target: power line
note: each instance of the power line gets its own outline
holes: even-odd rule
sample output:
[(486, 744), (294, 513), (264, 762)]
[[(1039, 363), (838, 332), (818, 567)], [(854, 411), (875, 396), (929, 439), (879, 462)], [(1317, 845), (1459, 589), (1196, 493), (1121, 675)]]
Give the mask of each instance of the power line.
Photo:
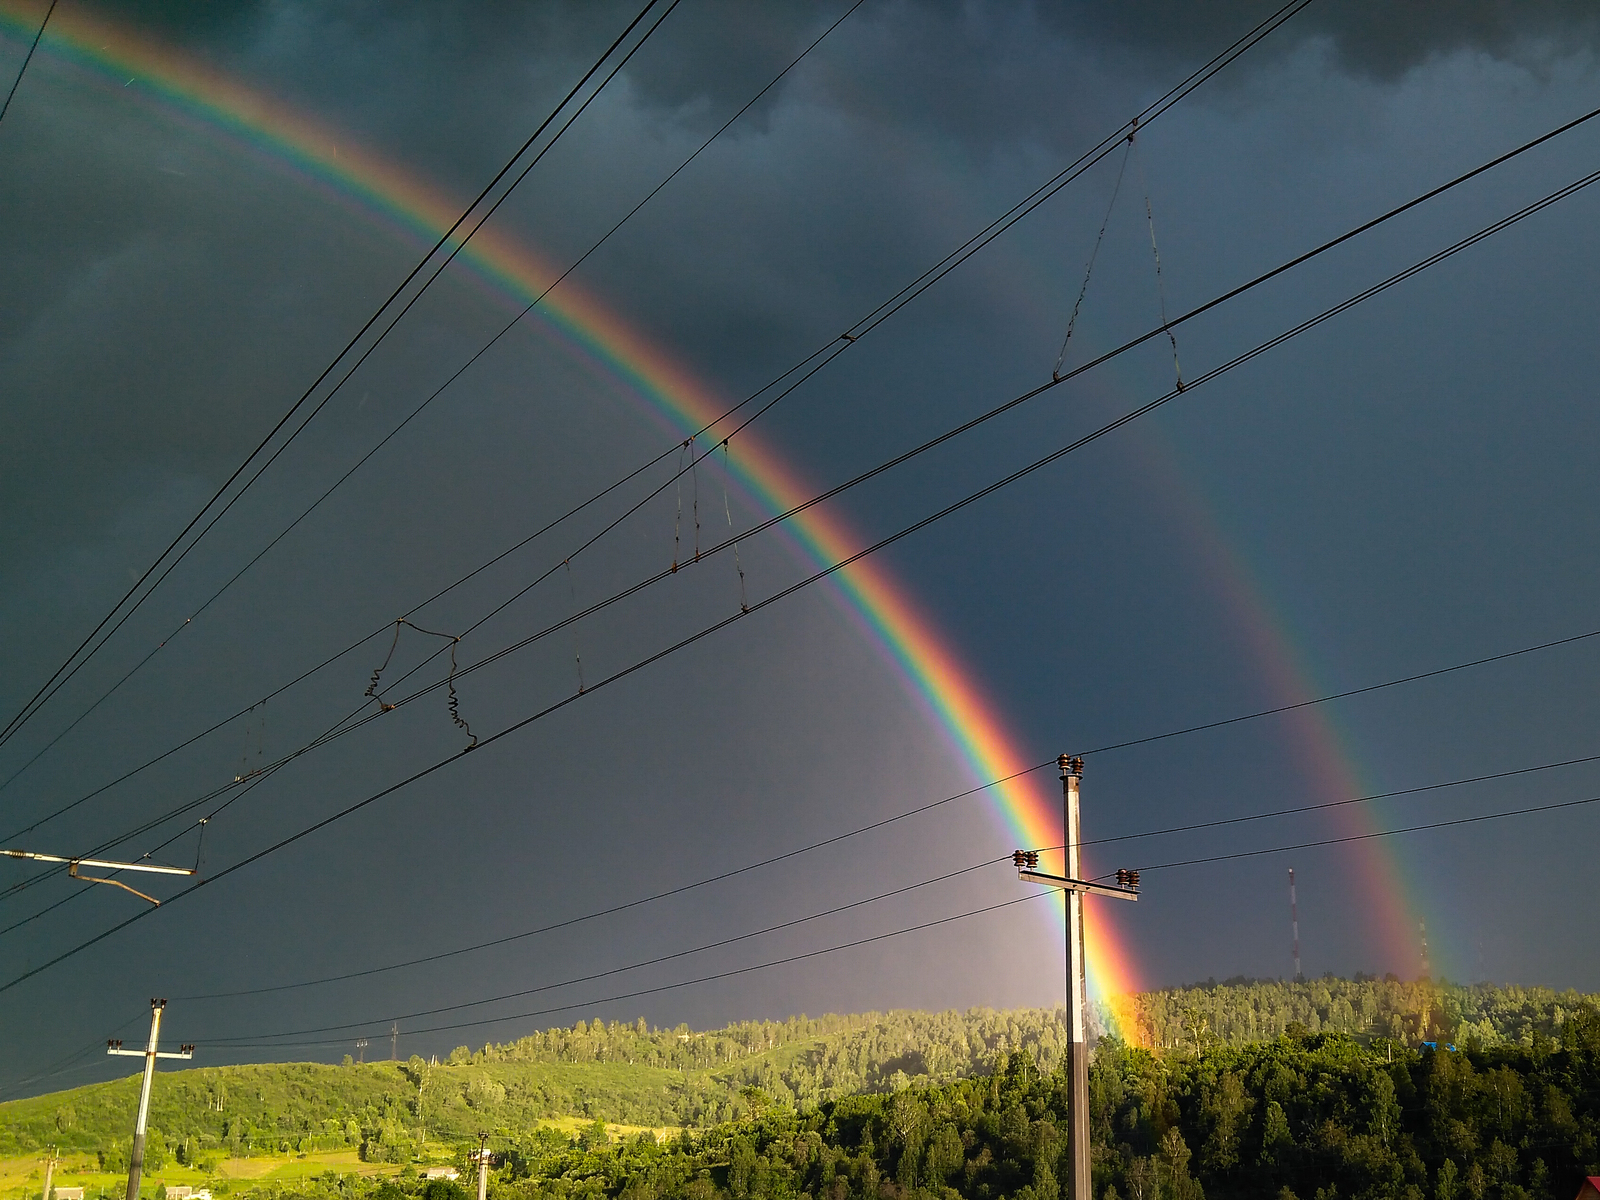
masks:
[[(823, 955), (950, 923), (1035, 899), (1050, 893), (1040, 893), (878, 935), (754, 965), (636, 991), (517, 1014), (415, 1029), (414, 1033), (437, 1032), (524, 1019), (658, 993), (745, 974)], [(908, 892), (1005, 861), (1003, 856), (856, 902), (763, 929), (664, 956), (518, 992), (411, 1013), (398, 1018), (382, 1017), (383, 1021), (433, 1015), (529, 995), (653, 965), (756, 937)], [(1147, 866), (1139, 870), (1160, 870), (1346, 843), (1568, 809), (1600, 802), (1600, 796), (1580, 799), (1368, 833)], [(222, 1038), (209, 1038), (213, 1045), (232, 1045), (236, 1048), (283, 1048), (288, 1045), (325, 1045), (338, 1039), (291, 1043)], [(278, 1039), (313, 1033), (356, 1029), (381, 1020), (376, 1018), (368, 1021), (326, 1026), (261, 1036)], [(38, 1075), (11, 1086), (20, 1087), (45, 1076)], [(79, 1051), (60, 1062), (66, 1062), (81, 1055)], [(1307, 811), (1297, 808), (1286, 812)]]
[[(1055, 765), (1057, 759), (1051, 758), (1000, 778), (870, 824), (728, 872), (552, 925), (446, 952), (321, 980), (217, 995), (240, 995), (290, 989), (370, 975), (432, 962), (513, 941), (646, 904), (704, 886), (863, 834)], [(1072, 752), (1084, 756), (1106, 753), (1267, 717), (1449, 674), (1599, 637), (1598, 629), (1344, 691), (1114, 743)], [(1090, 841), (1086, 845), (1178, 832), (1182, 832), (1407, 794), (1455, 784), (1449, 783), (1248, 816)], [(93, 847), (88, 853), (98, 853), (149, 830), (238, 786), (236, 780), (164, 814), (140, 827)], [(1588, 758), (1578, 758), (1459, 780), (1465, 784), (1594, 761)], [(0, 937), (43, 916), (82, 893), (75, 891), (29, 916), (0, 929)], [(0, 900), (54, 877), (54, 873), (42, 872), (0, 890)], [(287, 757), (267, 767), (245, 790), (251, 789), (288, 761)], [(169, 844), (171, 840), (152, 849), (151, 854)], [(211, 995), (183, 999), (208, 999)]]
[[(340, 352), (317, 377), (301, 396), (278, 421), (256, 447), (246, 457), (217, 491), (195, 515), (178, 535), (72, 653), (16, 715), (11, 718), (0, 732), (0, 745), (8, 740), (33, 713), (73, 676), (152, 592), (155, 588), (198, 541), (198, 536), (162, 574), (145, 594), (137, 600), (96, 645), (85, 654), (85, 650), (117, 616), (124, 606), (143, 586), (194, 528), (228, 491), (250, 465), (276, 437), (292, 418), (376, 324), (436, 255), (450, 242), (476, 209), (511, 171), (544, 132), (642, 21), (659, 0), (646, 0), (645, 5), (617, 38), (595, 62), (493, 178), (411, 270), (372, 316), (368, 319)], [(462, 239), (431, 278), (426, 281), (404, 308), (409, 308), (449, 262), (467, 243), (487, 218), (487, 214)], [(370, 353), (395, 325), (391, 323), (365, 353)], [(242, 489), (221, 511), (225, 511), (244, 493)], [(305, 427), (303, 423), (290, 434), (290, 442)], [(259, 470), (244, 486), (248, 488), (260, 474)], [(670, 0), (668, 14), (681, 0)], [(273, 459), (288, 445), (287, 441), (272, 455)], [(321, 407), (333, 393), (331, 391), (317, 407)], [(659, 21), (645, 36), (659, 27)], [(205, 527), (210, 528), (217, 518)], [(550, 148), (548, 144), (540, 155)]]
[[(748, 974), (888, 940), (900, 936), (946, 925), (1043, 898), (1046, 893), (1022, 897), (808, 952), (787, 956), (740, 968), (705, 975), (695, 978), (619, 994), (521, 1013), (409, 1030), (409, 1034), (421, 1034), (467, 1028), (535, 1017), (655, 994)], [(337, 1044), (346, 1039), (328, 1039), (323, 1042), (302, 1042), (297, 1045)], [(250, 1048), (254, 1043), (236, 1042), (234, 1048)], [(273, 1048), (268, 1042), (263, 1048)]]
[[(1052, 197), (1068, 184), (1097, 163), (1119, 143), (1130, 127), (1142, 123), (1146, 125), (1152, 120), (1161, 115), (1193, 91), (1215, 75), (1306, 6), (1311, 0), (1293, 0), (1286, 5), (1217, 55), (1201, 68), (1194, 72), (1181, 83), (1168, 91), (1157, 101), (1148, 107), (1129, 123), (1125, 123), (1116, 133), (1108, 136), (1093, 149), (1082, 156), (1016, 204), (1005, 213), (936, 263), (916, 278), (851, 326), (854, 333), (847, 331), (842, 337), (826, 344), (749, 396), (720, 415), (707, 425), (703, 427), (690, 438), (691, 442), (741, 409), (747, 404), (769, 391), (798, 371), (810, 367), (786, 388), (775, 396), (752, 417), (743, 422), (735, 432), (743, 429), (802, 384), (840, 353), (855, 343), (858, 339), (899, 310), (972, 256), (1002, 234), (1044, 202)], [(554, 282), (521, 314), (511, 322), (493, 339), (448, 380), (432, 395), (385, 438), (338, 480), (328, 492), (308, 509), (287, 528), (275, 538), (232, 579), (197, 611), (196, 615), (206, 607), (241, 575), (246, 571), (263, 555), (319, 504), (352, 473), (408, 422), (441, 392), (447, 387), (501, 336), (519, 321), (552, 289), (608, 238), (656, 193), (654, 191), (642, 201), (609, 232)], [(566, 515), (573, 515), (617, 487), (633, 478), (672, 453), (675, 447), (664, 451), (648, 463), (632, 472), (627, 476), (602, 491)], [(729, 125), (741, 115), (783, 76), (781, 75), (771, 83), (732, 118), (678, 168), (673, 172), (674, 176), (680, 171)], [(162, 647), (159, 645), (137, 664), (91, 707), (97, 707), (100, 702), (120, 687), (123, 682), (145, 664)], [(0, 788), (7, 786), (11, 781), (70, 730), (70, 725), (68, 730), (64, 730), (33, 758), (9, 778), (0, 784)], [(832, 25), (807, 49), (806, 54), (859, 6), (859, 1)], [(423, 603), (429, 603), (485, 568), (481, 567), (476, 571), (472, 572)], [(491, 561), (485, 567), (526, 544), (530, 537)], [(673, 176), (669, 176), (655, 191), (659, 191)], [(168, 640), (185, 626), (180, 625), (167, 640)], [(791, 69), (800, 59), (796, 59), (784, 73)], [(0, 733), (0, 743), (8, 736)], [(546, 528), (553, 527), (559, 520)], [(823, 361), (817, 362), (820, 357)], [(136, 584), (135, 590), (140, 585)], [(76, 720), (72, 724), (78, 724)], [(652, 492), (651, 496), (657, 493)]]
[[(1174, 389), (922, 519), (794, 583), (757, 602), (603, 678), (585, 692), (567, 696), (477, 742), (479, 749), (557, 712), (583, 696), (620, 681), (724, 629), (973, 504), (1139, 418), (1337, 316), (1600, 180), (1597, 170), (1491, 224), (1196, 377), (1181, 390)], [(470, 751), (456, 752), (239, 861), (175, 894), (168, 905), (357, 811), (458, 761)], [(1, 993), (147, 916), (151, 909), (138, 913), (1, 985)], [(1054, 380), (1029, 395), (1059, 385)]]
[(42, 37), (59, 0), (51, 0), (45, 14), (31, 43), (3, 104), (0, 104), (0, 121), (3, 121), (5, 116)]
[[(406, 1013), (391, 1014), (369, 1020), (293, 1030), (254, 1036), (276, 1038), (361, 1028), (379, 1021), (413, 1020), (528, 996), (676, 960), (694, 954), (721, 948), (859, 908), (1009, 861), (1012, 857), (1007, 854), (873, 896), (756, 930), (706, 943), (680, 951), (582, 976), (488, 997)], [(222, 1045), (246, 1039), (219, 1037), (205, 1037), (206, 1045)]]
[[(1039, 769), (1031, 768), (1000, 780), (933, 802), (834, 837), (703, 879), (621, 904), (497, 938), (373, 968), (276, 985), (175, 997), (190, 1002), (269, 994), (374, 976), (501, 946), (636, 908), (781, 862), (928, 811)], [(1158, 837), (1319, 811), (1503, 779), (1600, 761), (1599, 754), (1350, 798), (1291, 807), (1210, 821), (1162, 828), (1080, 841), (1080, 846), (1095, 846)], [(401, 1014), (404, 1018), (426, 1014)], [(1038, 847), (1052, 851), (1061, 847)], [(1055, 766), (1054, 759), (1042, 765)]]
[(1478, 783), (1499, 780), (1600, 761), (1600, 755), (1592, 755), (1389, 791), (1209, 821), (1084, 841), (1079, 845), (1103, 845), (1132, 840), (1205, 830), (1261, 820), (1301, 814), (1414, 795)]
[[(959, 921), (1055, 894), (1043, 892), (877, 935), (745, 967), (653, 987), (527, 1012), (413, 1029), (412, 1034), (448, 1031), (540, 1016), (650, 995), (741, 975), (852, 948)], [(1141, 867), (1141, 872), (1220, 862), (1255, 856), (1368, 840), (1568, 809), (1600, 802), (1600, 795), (1577, 800), (1529, 807), (1369, 833)], [(274, 1043), (240, 1040), (230, 1042), (236, 1048), (274, 1048)], [(357, 1029), (370, 1022), (325, 1027), (331, 1030)], [(300, 1045), (334, 1044), (345, 1039), (329, 1039), (318, 1042), (293, 1043)], [(309, 1030), (272, 1036), (286, 1037), (319, 1030)], [(229, 1039), (212, 1039), (221, 1045)]]
[(1356, 842), (1422, 831), (1426, 831), (1575, 808), (1600, 803), (1600, 795), (1581, 799), (1422, 824), (1391, 830), (1377, 831), (1270, 848), (1154, 864), (1138, 868), (1142, 871), (1150, 871), (1227, 861), (1295, 850)]
[[(67, 1066), (88, 1054), (99, 1054), (103, 1043), (97, 1040), (56, 1060), (33, 1075), (15, 1081), (4, 1086), (0, 1091), (15, 1092), (33, 1083), (65, 1073), (65, 1070), (77, 1070), (83, 1068)], [(112, 1035), (123, 1032), (131, 1026), (145, 1019), (146, 1014), (141, 1012), (108, 1031)]]
[[(1600, 803), (1600, 795), (1582, 799), (1461, 818), (1363, 834), (1291, 844), (1269, 848), (1147, 866), (1138, 868), (1142, 872), (1213, 863), (1302, 849), (1396, 836), (1404, 834), (1562, 810), (1593, 804)], [(465, 1023), (414, 1029), (412, 1033), (425, 1033), (495, 1023), (506, 1020), (521, 1019), (639, 996), (669, 989), (683, 987), (741, 974), (873, 942), (992, 911), (1007, 906), (1002, 904), (978, 909), (951, 917), (832, 947), (728, 972), (705, 976), (695, 979), (597, 1000), (586, 1001), (560, 1007), (509, 1016), (483, 1019)], [(492, 1002), (492, 1000), (482, 1000), (430, 1010), (415, 1015), (429, 1015)], [(324, 1027), (327, 1030), (349, 1030), (372, 1024), (380, 1019), (376, 1018), (372, 1021)], [(523, 993), (512, 993), (494, 999), (504, 999), (564, 985), (553, 984), (543, 988), (530, 989)], [(284, 1037), (325, 1031), (319, 1028), (292, 1032), (279, 1035), (261, 1035), (267, 1037), (279, 1036)], [(1010, 860), (1008, 855), (966, 869), (973, 870)], [(1008, 902), (1008, 904), (1020, 903), (1054, 893), (1041, 893)], [(252, 1043), (240, 1039), (231, 1043), (238, 1046), (255, 1045), (270, 1046), (270, 1043)], [(228, 1043), (231, 1039), (207, 1039), (218, 1044)], [(615, 970), (619, 971), (633, 968), (625, 967)]]

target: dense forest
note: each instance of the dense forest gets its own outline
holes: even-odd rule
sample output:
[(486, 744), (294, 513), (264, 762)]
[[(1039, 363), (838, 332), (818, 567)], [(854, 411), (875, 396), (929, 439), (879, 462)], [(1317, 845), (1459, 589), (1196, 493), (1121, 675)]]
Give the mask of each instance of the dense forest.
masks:
[[(598, 1021), (407, 1063), (254, 1065), (159, 1073), (152, 1101), (150, 1169), (172, 1160), (209, 1172), (222, 1158), (354, 1149), (364, 1161), (409, 1165), (423, 1143), (464, 1145), (485, 1128), (508, 1150), (496, 1187), (533, 1196), (620, 1191), (643, 1178), (634, 1195), (711, 1195), (881, 1196), (866, 1184), (932, 1196), (953, 1185), (964, 1196), (1049, 1200), (1062, 1114), (1055, 1079), (1063, 1054), (1059, 1011), (901, 1012), (743, 1023), (707, 1032)], [(1142, 994), (1112, 1016), (1093, 1068), (1098, 1194), (1111, 1187), (1121, 1200), (1243, 1195), (1391, 1195), (1476, 1200), (1559, 1194), (1578, 1168), (1597, 1169), (1596, 1009), (1585, 996), (1534, 989), (1330, 978), (1301, 983), (1230, 981)], [(137, 1089), (134, 1077), (0, 1105), (0, 1158), (51, 1145), (97, 1155), (107, 1172), (122, 1167)], [(575, 1140), (539, 1125), (552, 1117), (674, 1130), (671, 1137), (617, 1146), (592, 1131)], [(775, 1191), (741, 1182), (746, 1144)], [(915, 1136), (892, 1124), (919, 1105)], [(1143, 1049), (1115, 1034), (1119, 1027), (1143, 1041)]]
[[(1423, 1050), (1296, 1028), (1271, 1043), (1157, 1053), (1108, 1040), (1099, 1049), (1090, 1079), (1095, 1193), (1102, 1200), (1225, 1200), (1263, 1196), (1287, 1200), (1570, 1200), (1585, 1174), (1600, 1173), (1600, 1012), (1585, 1006), (1563, 1023), (1559, 1041), (1537, 1033), (1528, 1045)], [(650, 1133), (613, 1143), (600, 1122), (575, 1138), (547, 1130), (498, 1139), (489, 1200), (753, 1200), (758, 1197), (785, 1200), (1060, 1200), (1067, 1087), (1063, 1072), (1042, 1073), (1028, 1052), (1014, 1052), (989, 1076), (832, 1100), (803, 1111), (775, 1104), (756, 1087), (744, 1090), (744, 1119), (660, 1141)], [(282, 1200), (467, 1200), (456, 1184), (411, 1176), (374, 1185), (326, 1175), (280, 1192)]]

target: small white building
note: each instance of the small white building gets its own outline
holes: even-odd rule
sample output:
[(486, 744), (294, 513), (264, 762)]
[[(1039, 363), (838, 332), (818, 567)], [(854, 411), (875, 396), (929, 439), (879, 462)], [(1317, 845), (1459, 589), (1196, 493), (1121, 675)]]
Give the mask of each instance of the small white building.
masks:
[(455, 1167), (447, 1166), (432, 1166), (423, 1169), (420, 1176), (426, 1180), (442, 1179), (454, 1181), (459, 1180), (459, 1172)]
[(84, 1200), (84, 1188), (80, 1186), (70, 1187), (56, 1186), (51, 1189), (54, 1200)]

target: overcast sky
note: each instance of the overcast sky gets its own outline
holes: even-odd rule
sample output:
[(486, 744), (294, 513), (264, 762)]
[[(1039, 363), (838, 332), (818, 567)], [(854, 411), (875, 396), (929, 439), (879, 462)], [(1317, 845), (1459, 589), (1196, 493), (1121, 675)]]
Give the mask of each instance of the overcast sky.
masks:
[[(1590, 632), (1597, 615), (1594, 270), (1599, 196), (1587, 189), (881, 553), (1002, 715), (1025, 762), (1141, 738)], [(205, 1062), (345, 1053), (342, 1044), (234, 1046), (273, 1031), (368, 1022), (607, 971), (863, 899), (1009, 853), (1014, 839), (981, 796), (685, 895), (427, 967), (268, 995), (178, 1000), (365, 970), (583, 915), (775, 855), (983, 783), (836, 592), (805, 590), (146, 918), (2, 995), (8, 1085), (61, 1064), (32, 1091), (105, 1075), (105, 1060), (71, 1055), (137, 1029), (154, 994)], [(66, 57), (48, 31), (0, 128), (0, 702), (18, 711), (407, 273), (423, 246), (397, 224), (198, 114)], [(1048, 379), (1102, 223), (1106, 226), (1068, 351), (1072, 366), (1595, 107), (1595, 20), (1580, 3), (1313, 4), (762, 417), (759, 432), (810, 488), (831, 486)], [(1270, 13), (1273, 4), (865, 4), (580, 268), (576, 283), (730, 403), (827, 342)], [(503, 340), (196, 620), (191, 614), (509, 318), (505, 298), (453, 267), (285, 454), (79, 674), (0, 748), (0, 779), (9, 779), (179, 626), (183, 632), (0, 792), (9, 835), (250, 704), (672, 445), (673, 434), (549, 327), (531, 321)], [(1280, 847), (1600, 796), (1600, 764), (1578, 764), (1357, 806), (1117, 844), (1090, 854), (1099, 870), (1266, 850), (1255, 857), (1153, 871), (1114, 929), (1139, 986), (1291, 973), (1286, 869), (1296, 868), (1304, 971), (1422, 973), (1450, 976), (1600, 990), (1590, 858), (1600, 812), (1584, 806), (1320, 848)], [(624, 5), (105, 5), (63, 0), (59, 14), (120, 24), (309, 117), (464, 205), (637, 11)], [(1085, 835), (1120, 836), (1595, 756), (1597, 638), (1312, 709), (1088, 758)], [(722, 981), (602, 1001), (979, 909), (1024, 893), (999, 865), (758, 939), (486, 1008), (401, 1022), (401, 1052), (434, 1053), (591, 1016), (692, 1024), (871, 1008), (1060, 1003), (1061, 949), (1038, 903)], [(493, 217), (495, 231), (563, 266), (578, 257), (845, 9), (685, 0)], [(1595, 169), (1598, 119), (1178, 330), (1187, 380)], [(197, 810), (142, 826), (304, 743), (360, 705), (387, 635), (177, 755), (14, 839), (22, 849), (77, 854), (119, 837), (114, 854), (193, 864)], [(1173, 347), (1162, 338), (832, 502), (863, 544), (891, 533), (1173, 388)], [(738, 576), (724, 557), (459, 682), (459, 712), (482, 735), (596, 679), (738, 610)], [(223, 868), (458, 750), (464, 739), (435, 694), (274, 772), (208, 825), (203, 874)], [(672, 562), (678, 491), (671, 489), (460, 645), (472, 661)], [(6, 980), (140, 911), (139, 899), (57, 876), (0, 901), (0, 931)], [(426, 629), (458, 632), (567, 555), (623, 501), (616, 497), (415, 615)], [(681, 493), (710, 538), (768, 514), (711, 468)], [(782, 537), (740, 545), (752, 603), (814, 570)], [(10, 86), (44, 5), (5, 0), (0, 82)], [(406, 630), (390, 670), (407, 671), (441, 642)], [(503, 1017), (502, 1023), (407, 1036), (410, 1027)], [(0, 887), (39, 870), (10, 862)]]

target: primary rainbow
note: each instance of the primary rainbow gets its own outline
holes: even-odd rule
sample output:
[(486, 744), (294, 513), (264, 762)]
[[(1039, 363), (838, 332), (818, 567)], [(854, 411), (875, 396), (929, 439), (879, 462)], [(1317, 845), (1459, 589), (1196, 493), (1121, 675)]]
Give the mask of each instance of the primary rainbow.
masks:
[[(39, 48), (52, 62), (76, 69), (136, 102), (158, 106), (164, 114), (203, 125), (425, 245), (434, 242), (454, 221), (460, 206), (417, 178), (311, 119), (172, 48), (68, 6), (57, 11)], [(898, 669), (905, 686), (943, 729), (976, 781), (1013, 776), (1037, 759), (1020, 754), (1000, 713), (949, 644), (884, 567), (866, 558), (831, 578), (849, 608)], [(567, 280), (534, 313), (572, 347), (664, 417), (683, 436), (700, 429), (727, 407), (724, 400), (582, 288)], [(512, 299), (519, 308), (540, 293), (557, 272), (528, 248), (490, 226), (479, 232), (457, 260)], [(1053, 777), (1016, 778), (988, 790), (1015, 846), (1059, 845), (1060, 802)], [(1127, 954), (1104, 919), (1091, 914), (1085, 928), (1091, 989), (1125, 1037), (1138, 1037), (1119, 1000), (1138, 987)], [(748, 432), (741, 434), (732, 469), (758, 502), (777, 512), (814, 495), (776, 451)], [(815, 507), (789, 522), (790, 532), (809, 557), (829, 565), (859, 549), (860, 543), (838, 518)], [(0, 34), (12, 40), (31, 41), (39, 16), (0, 4)]]

